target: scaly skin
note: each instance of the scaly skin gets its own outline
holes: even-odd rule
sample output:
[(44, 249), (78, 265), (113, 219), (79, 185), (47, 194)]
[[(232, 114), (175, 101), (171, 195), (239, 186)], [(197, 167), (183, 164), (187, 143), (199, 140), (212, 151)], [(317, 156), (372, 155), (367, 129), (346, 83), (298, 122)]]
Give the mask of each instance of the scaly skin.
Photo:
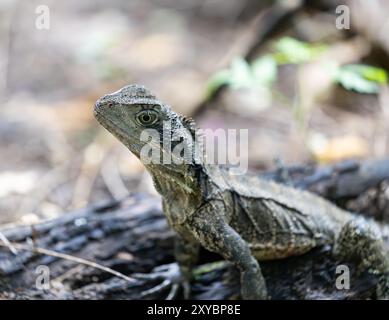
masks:
[[(144, 164), (152, 176), (156, 188), (163, 198), (163, 209), (169, 223), (179, 235), (176, 247), (176, 258), (181, 270), (181, 279), (187, 297), (192, 267), (196, 261), (199, 245), (219, 254), (236, 265), (241, 273), (241, 294), (244, 299), (264, 299), (268, 298), (265, 282), (258, 261), (283, 258), (303, 254), (316, 247), (328, 244), (334, 248), (333, 253), (340, 258), (357, 260), (361, 270), (366, 270), (378, 277), (377, 297), (381, 299), (389, 299), (389, 258), (382, 238), (389, 236), (388, 230), (373, 221), (356, 217), (313, 194), (264, 181), (253, 175), (233, 175), (228, 168), (207, 164), (202, 159), (193, 157), (180, 164), (165, 164), (159, 161)], [(162, 123), (167, 120), (171, 124), (170, 133), (174, 136), (194, 137), (195, 133), (193, 123), (173, 111), (142, 86), (129, 85), (116, 92), (104, 96), (96, 102), (94, 113), (99, 123), (114, 135), (131, 151), (142, 160), (142, 149), (147, 143), (140, 138), (144, 129), (155, 129), (159, 140), (152, 145), (162, 154), (174, 154), (173, 150), (177, 143), (167, 146), (162, 144)], [(188, 150), (193, 150), (197, 146), (188, 138), (184, 138), (183, 145)]]

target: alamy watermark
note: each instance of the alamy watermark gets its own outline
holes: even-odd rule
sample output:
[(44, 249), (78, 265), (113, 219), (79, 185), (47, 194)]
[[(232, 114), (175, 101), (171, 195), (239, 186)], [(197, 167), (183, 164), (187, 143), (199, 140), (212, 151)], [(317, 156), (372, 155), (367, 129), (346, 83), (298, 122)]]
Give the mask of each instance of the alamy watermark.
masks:
[(338, 265), (336, 268), (336, 273), (338, 276), (336, 277), (335, 286), (338, 290), (349, 290), (350, 288), (350, 271), (348, 266), (346, 265)]
[(49, 290), (50, 288), (50, 269), (48, 266), (44, 265), (39, 265), (35, 270), (35, 274), (37, 274), (37, 277), (35, 283), (36, 288), (40, 290)]
[(230, 166), (233, 174), (243, 174), (247, 172), (248, 166), (248, 129), (226, 129), (228, 130), (220, 129), (215, 130), (207, 129), (197, 129), (195, 135), (192, 131), (182, 128), (179, 130), (172, 130), (172, 124), (168, 121), (163, 121), (162, 135), (157, 129), (149, 128), (142, 131), (140, 136), (140, 140), (145, 143), (140, 152), (141, 161), (145, 164), (174, 164), (178, 165), (185, 164), (211, 164), (226, 165)]
[(346, 5), (338, 5), (335, 10), (335, 13), (339, 16), (337, 16), (335, 24), (336, 24), (336, 28), (340, 30), (345, 29), (350, 29), (350, 8)]
[(35, 12), (37, 15), (36, 19), (35, 20), (35, 28), (38, 30), (49, 30), (50, 28), (50, 10), (48, 6), (46, 5), (40, 5), (36, 7)]

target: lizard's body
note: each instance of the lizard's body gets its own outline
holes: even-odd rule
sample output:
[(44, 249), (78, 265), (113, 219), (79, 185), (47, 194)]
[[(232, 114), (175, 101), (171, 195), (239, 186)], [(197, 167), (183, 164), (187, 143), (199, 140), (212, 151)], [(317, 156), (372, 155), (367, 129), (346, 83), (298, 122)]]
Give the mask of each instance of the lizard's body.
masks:
[(315, 247), (333, 242), (335, 234), (339, 231), (340, 225), (350, 218), (350, 214), (340, 209), (335, 208), (326, 201), (308, 192), (293, 189), (269, 181), (265, 181), (253, 174), (247, 174), (243, 176), (232, 174), (227, 170), (218, 170), (217, 179), (211, 179), (216, 185), (217, 192), (222, 203), (232, 204), (226, 217), (230, 226), (238, 232), (249, 245), (254, 256), (258, 259), (263, 260), (283, 258), (304, 253)]
[[(202, 178), (204, 184), (208, 189), (204, 198), (200, 200), (194, 208), (199, 207), (203, 203), (214, 206), (216, 211), (225, 212), (224, 219), (248, 243), (253, 255), (260, 260), (278, 259), (301, 254), (321, 245), (333, 243), (336, 235), (340, 232), (341, 227), (354, 216), (350, 213), (334, 206), (327, 201), (311, 193), (286, 187), (270, 181), (265, 181), (254, 174), (246, 174), (242, 176), (232, 175), (228, 169), (208, 166), (204, 167), (208, 169)], [(196, 216), (198, 210), (189, 211), (183, 216), (182, 211), (183, 207), (189, 208), (179, 199), (188, 199), (190, 194), (178, 195), (176, 186), (168, 184), (165, 189), (160, 189), (161, 193), (165, 195), (171, 193), (176, 200), (164, 201), (164, 211), (172, 227), (183, 237), (194, 239), (190, 226), (191, 217)]]
[[(373, 221), (356, 217), (350, 213), (311, 193), (291, 188), (263, 180), (252, 174), (239, 175), (233, 174), (227, 168), (195, 162), (193, 158), (189, 163), (176, 164), (150, 163), (144, 164), (152, 176), (157, 190), (163, 197), (163, 208), (169, 223), (181, 237), (177, 242), (176, 255), (184, 277), (189, 277), (191, 268), (196, 259), (199, 244), (212, 251), (219, 253), (226, 259), (234, 263), (241, 271), (242, 294), (244, 298), (267, 298), (266, 286), (258, 262), (271, 259), (279, 259), (302, 254), (316, 247), (328, 244), (334, 246), (334, 253), (341, 258), (356, 258), (364, 268), (377, 275), (379, 279), (377, 294), (379, 298), (389, 298), (389, 259), (381, 238), (389, 232)], [(95, 108), (95, 113), (97, 120), (142, 160), (141, 150), (145, 143), (140, 141), (141, 130), (152, 128), (161, 133), (163, 121), (170, 121), (173, 135), (177, 135), (186, 130), (194, 132), (192, 124), (172, 111), (168, 106), (160, 102), (148, 91), (142, 87), (134, 85), (126, 87), (112, 94), (105, 96), (98, 101)], [(173, 150), (164, 150), (162, 144), (157, 144), (163, 154)]]

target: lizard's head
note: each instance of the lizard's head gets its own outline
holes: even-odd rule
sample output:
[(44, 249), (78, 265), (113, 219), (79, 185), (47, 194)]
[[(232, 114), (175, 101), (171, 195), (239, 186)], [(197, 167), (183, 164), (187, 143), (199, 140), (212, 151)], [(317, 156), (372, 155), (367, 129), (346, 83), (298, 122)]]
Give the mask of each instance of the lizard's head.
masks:
[[(162, 103), (148, 90), (142, 86), (134, 85), (128, 85), (113, 93), (105, 95), (96, 102), (94, 110), (95, 116), (99, 123), (115, 136), (137, 156), (144, 162), (142, 157), (152, 146), (154, 155), (159, 153), (161, 163), (164, 156), (173, 154), (178, 155), (175, 149), (193, 149), (194, 143), (193, 144), (194, 130), (193, 123), (174, 112), (169, 106)], [(194, 161), (192, 155), (189, 159), (184, 158), (190, 162)], [(178, 169), (171, 166), (172, 169)], [(147, 145), (148, 148), (143, 148)]]

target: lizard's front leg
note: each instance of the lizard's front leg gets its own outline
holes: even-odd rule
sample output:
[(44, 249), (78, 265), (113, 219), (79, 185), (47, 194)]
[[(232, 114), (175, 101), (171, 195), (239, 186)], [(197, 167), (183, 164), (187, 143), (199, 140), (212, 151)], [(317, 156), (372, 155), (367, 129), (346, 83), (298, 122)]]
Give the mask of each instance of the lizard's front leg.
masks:
[(184, 296), (185, 299), (188, 299), (190, 295), (190, 282), (192, 278), (192, 269), (198, 259), (199, 249), (199, 244), (195, 242), (187, 240), (181, 237), (177, 237), (175, 241), (175, 246), (174, 251), (176, 260), (179, 266), (182, 277), (182, 284)]
[(257, 261), (252, 255), (248, 245), (235, 230), (228, 225), (221, 216), (220, 212), (212, 210), (208, 208), (194, 216), (191, 221), (191, 228), (194, 234), (204, 248), (222, 255), (227, 260), (233, 263), (241, 271), (241, 294), (243, 299), (268, 299), (266, 285), (260, 267)]

